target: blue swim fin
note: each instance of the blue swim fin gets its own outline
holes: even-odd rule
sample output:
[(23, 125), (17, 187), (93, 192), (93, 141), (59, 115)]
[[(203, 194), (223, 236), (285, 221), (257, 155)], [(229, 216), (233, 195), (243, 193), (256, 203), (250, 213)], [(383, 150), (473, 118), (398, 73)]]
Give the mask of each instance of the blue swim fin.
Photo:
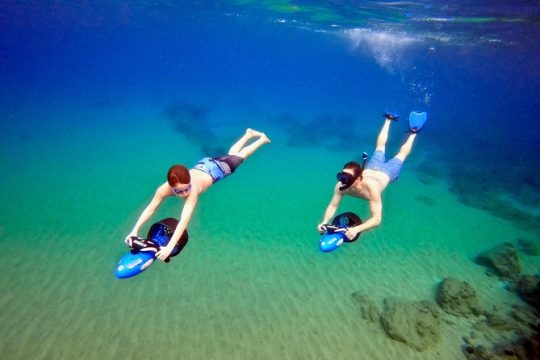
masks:
[(399, 114), (386, 111), (385, 112), (383, 115), (384, 118), (390, 120), (395, 121), (399, 121), (400, 114), (399, 116)]
[(409, 132), (413, 133), (417, 133), (421, 130), (427, 119), (427, 113), (425, 112), (417, 112), (413, 111), (410, 113), (409, 120), (409, 125), (410, 129)]

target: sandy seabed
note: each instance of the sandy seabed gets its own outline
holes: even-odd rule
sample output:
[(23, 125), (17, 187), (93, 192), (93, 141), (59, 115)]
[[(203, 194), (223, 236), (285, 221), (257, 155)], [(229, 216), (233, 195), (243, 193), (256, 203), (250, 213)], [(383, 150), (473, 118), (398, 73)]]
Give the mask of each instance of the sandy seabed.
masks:
[[(484, 309), (522, 303), (515, 294), (505, 290), (505, 283), (486, 275), (485, 269), (472, 261), (478, 253), (505, 242), (515, 242), (518, 237), (531, 238), (535, 235), (479, 210), (463, 206), (448, 190), (443, 180), (425, 185), (412, 165), (386, 192), (383, 224), (378, 229), (363, 234), (358, 242), (345, 245), (331, 254), (320, 253), (315, 228), (331, 195), (334, 163), (320, 168), (321, 174), (330, 171), (331, 177), (313, 177), (308, 184), (298, 175), (309, 170), (315, 156), (328, 162), (331, 157), (326, 150), (290, 149), (279, 143), (279, 139), (247, 162), (231, 177), (204, 195), (190, 227), (191, 239), (181, 255), (169, 264), (158, 263), (136, 278), (120, 281), (113, 276), (114, 265), (126, 250), (121, 241), (152, 194), (158, 172), (149, 171), (129, 182), (112, 183), (106, 174), (94, 174), (95, 186), (70, 188), (70, 193), (76, 200), (37, 198), (48, 205), (46, 212), (32, 200), (23, 201), (20, 207), (8, 206), (0, 229), (1, 243), (0, 350), (4, 359), (299, 359), (462, 359), (462, 337), (470, 334), (473, 321), (445, 315), (452, 323), (443, 322), (440, 343), (420, 353), (386, 336), (380, 325), (366, 322), (352, 296), (354, 292), (367, 294), (381, 309), (384, 298), (395, 297), (408, 301), (434, 300), (438, 284), (446, 277), (454, 277), (472, 284)], [(524, 274), (538, 272), (539, 258), (519, 254)], [(153, 219), (178, 215), (179, 203), (170, 199)], [(368, 213), (365, 204), (347, 200), (342, 204), (341, 211), (356, 211), (364, 218)], [(272, 166), (293, 176), (260, 176)], [(294, 151), (295, 159), (302, 167), (279, 161)], [(156, 145), (147, 160), (150, 164), (163, 145)], [(184, 155), (196, 161), (197, 153), (187, 151)], [(106, 171), (129, 171), (106, 166)], [(5, 194), (4, 200), (12, 200), (13, 195)], [(107, 151), (113, 163), (116, 155)], [(188, 149), (192, 144), (179, 144)]]

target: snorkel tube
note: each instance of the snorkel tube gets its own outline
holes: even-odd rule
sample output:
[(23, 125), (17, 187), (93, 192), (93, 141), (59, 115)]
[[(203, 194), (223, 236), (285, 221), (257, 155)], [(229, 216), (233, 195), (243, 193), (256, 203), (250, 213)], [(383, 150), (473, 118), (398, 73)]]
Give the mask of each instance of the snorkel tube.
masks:
[(361, 169), (362, 167), (362, 171), (363, 173), (368, 156), (369, 155), (365, 152), (363, 152), (362, 157), (362, 164)]

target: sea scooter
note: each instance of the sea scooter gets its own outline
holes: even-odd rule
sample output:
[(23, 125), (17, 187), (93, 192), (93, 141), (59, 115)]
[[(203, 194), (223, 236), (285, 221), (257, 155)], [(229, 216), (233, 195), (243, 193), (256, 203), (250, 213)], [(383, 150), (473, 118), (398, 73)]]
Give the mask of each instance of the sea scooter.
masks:
[(354, 242), (360, 237), (360, 232), (350, 241), (345, 234), (347, 228), (356, 226), (362, 224), (362, 220), (355, 214), (351, 212), (346, 212), (336, 216), (333, 220), (331, 224), (327, 224), (323, 226), (325, 233), (321, 236), (320, 243), (320, 250), (323, 252), (330, 252), (338, 248), (345, 242)]
[[(156, 254), (162, 246), (166, 246), (173, 234), (178, 224), (178, 220), (173, 218), (167, 218), (153, 224), (150, 228), (146, 239), (138, 237), (130, 237), (130, 244), (131, 250), (122, 257), (115, 269), (115, 274), (117, 278), (122, 279), (129, 278), (137, 275), (144, 271), (153, 263), (156, 258)], [(164, 261), (168, 263), (171, 257), (178, 255), (188, 242), (188, 233), (186, 229), (169, 257)]]

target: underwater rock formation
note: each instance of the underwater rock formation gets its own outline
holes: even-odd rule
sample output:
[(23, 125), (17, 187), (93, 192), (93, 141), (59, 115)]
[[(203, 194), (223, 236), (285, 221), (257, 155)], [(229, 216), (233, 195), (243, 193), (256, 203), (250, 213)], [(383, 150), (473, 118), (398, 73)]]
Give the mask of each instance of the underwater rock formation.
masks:
[(420, 352), (436, 344), (440, 339), (442, 326), (454, 326), (458, 319), (450, 314), (468, 318), (471, 326), (470, 332), (462, 337), (463, 342), (462, 350), (467, 360), (517, 360), (540, 359), (540, 313), (537, 308), (540, 298), (540, 275), (527, 275), (521, 277), (514, 287), (518, 293), (529, 305), (521, 304), (513, 304), (510, 309), (503, 303), (493, 305), (493, 309), (489, 311), (483, 309), (479, 304), (475, 289), (469, 283), (453, 278), (446, 278), (439, 284), (436, 301), (445, 312), (440, 311), (437, 305), (427, 300), (418, 302), (406, 302), (392, 298), (385, 299), (382, 314), (377, 306), (366, 294), (360, 292), (352, 292), (352, 299), (358, 306), (363, 319), (373, 324), (377, 324), (377, 319), (388, 337), (406, 344), (415, 350)]
[(540, 255), (540, 243), (530, 240), (523, 239), (518, 237), (517, 241), (519, 248), (526, 254), (530, 256), (535, 256)]
[(419, 181), (426, 185), (432, 185), (442, 180), (449, 176), (445, 172), (445, 168), (440, 166), (439, 164), (432, 161), (424, 161), (415, 168), (418, 175)]
[(533, 324), (540, 321), (540, 314), (535, 309), (531, 307), (526, 305), (522, 305), (514, 304), (512, 306), (512, 310), (510, 314), (515, 321), (519, 324), (521, 324), (523, 328), (530, 328), (532, 323)]
[(474, 346), (470, 345), (463, 346), (463, 351), (467, 360), (533, 360), (540, 359), (540, 335), (538, 331), (538, 326), (536, 325), (536, 331), (529, 336), (520, 338), (512, 342), (504, 342), (496, 344), (492, 347), (481, 345)]
[(474, 288), (469, 283), (460, 281), (454, 278), (446, 278), (439, 284), (437, 295), (437, 302), (444, 311), (451, 314), (459, 316), (468, 317), (471, 315), (479, 315), (483, 313), (483, 311), (479, 304)]
[(503, 331), (512, 331), (516, 332), (520, 330), (520, 326), (517, 322), (498, 312), (485, 312), (486, 319), (485, 324), (491, 328), (496, 330)]
[(462, 349), (465, 355), (468, 360), (499, 360), (499, 358), (493, 357), (493, 355), (489, 349), (482, 345), (477, 345), (479, 346), (466, 346)]
[[(532, 359), (540, 359), (539, 323), (540, 319), (537, 312), (529, 306), (523, 305), (513, 305), (510, 313), (504, 314), (499, 307), (494, 307), (495, 312), (485, 312), (485, 319), (479, 321), (474, 324), (475, 331), (470, 336), (462, 338), (465, 343), (462, 349), (467, 359), (475, 360), (492, 359), (498, 360), (507, 359), (525, 360)], [(478, 341), (481, 336), (484, 340), (482, 345)]]
[(535, 309), (540, 312), (540, 275), (524, 275), (519, 278), (517, 285), (517, 292), (520, 297), (527, 303)]
[[(454, 193), (463, 204), (487, 211), (500, 218), (508, 220), (526, 229), (538, 231), (540, 227), (540, 215), (527, 210), (537, 208), (540, 201), (538, 181), (520, 183), (520, 186), (512, 186), (514, 179), (533, 179), (537, 172), (526, 167), (519, 168), (515, 167), (512, 171), (496, 177), (490, 175), (497, 172), (501, 159), (496, 157), (486, 162), (486, 158), (479, 153), (475, 155), (470, 152), (461, 154), (455, 153), (465, 149), (455, 149), (444, 159), (437, 158), (437, 162), (442, 165), (446, 164), (449, 173), (448, 178), (450, 191)], [(463, 167), (461, 163), (454, 161), (461, 156), (467, 157), (469, 166)], [(509, 154), (499, 153), (507, 157), (507, 161), (513, 161)], [(503, 194), (512, 199), (512, 203), (508, 201)], [(497, 158), (497, 162), (492, 161)]]
[(388, 336), (395, 340), (403, 342), (418, 351), (422, 351), (438, 342), (440, 338), (440, 325), (439, 312), (435, 304), (429, 301), (423, 301), (412, 303), (407, 303), (394, 299), (387, 298), (384, 302), (384, 310), (381, 316), (381, 323)]
[(378, 308), (372, 300), (368, 298), (368, 296), (359, 292), (354, 292), (352, 295), (353, 300), (356, 302), (360, 310), (362, 318), (367, 321), (371, 323), (376, 324), (380, 319), (380, 312)]
[(214, 145), (217, 141), (217, 136), (214, 131), (208, 115), (212, 111), (209, 107), (202, 105), (192, 103), (182, 100), (178, 100), (168, 105), (165, 109), (166, 116), (173, 124), (174, 130), (201, 146), (202, 152), (210, 156), (217, 156), (222, 154), (226, 154), (225, 149), (221, 147), (215, 147)]
[(515, 280), (519, 275), (521, 269), (517, 253), (513, 245), (509, 243), (505, 243), (496, 247), (495, 247), (480, 254), (475, 258), (475, 263), (485, 266), (500, 277), (506, 279)]
[(339, 114), (322, 114), (304, 123), (290, 114), (282, 114), (277, 121), (279, 123), (285, 123), (288, 125), (286, 131), (289, 137), (287, 145), (293, 147), (300, 147), (323, 146), (333, 149), (356, 149), (358, 142), (358, 138), (350, 124), (354, 124), (356, 121), (352, 116)]

